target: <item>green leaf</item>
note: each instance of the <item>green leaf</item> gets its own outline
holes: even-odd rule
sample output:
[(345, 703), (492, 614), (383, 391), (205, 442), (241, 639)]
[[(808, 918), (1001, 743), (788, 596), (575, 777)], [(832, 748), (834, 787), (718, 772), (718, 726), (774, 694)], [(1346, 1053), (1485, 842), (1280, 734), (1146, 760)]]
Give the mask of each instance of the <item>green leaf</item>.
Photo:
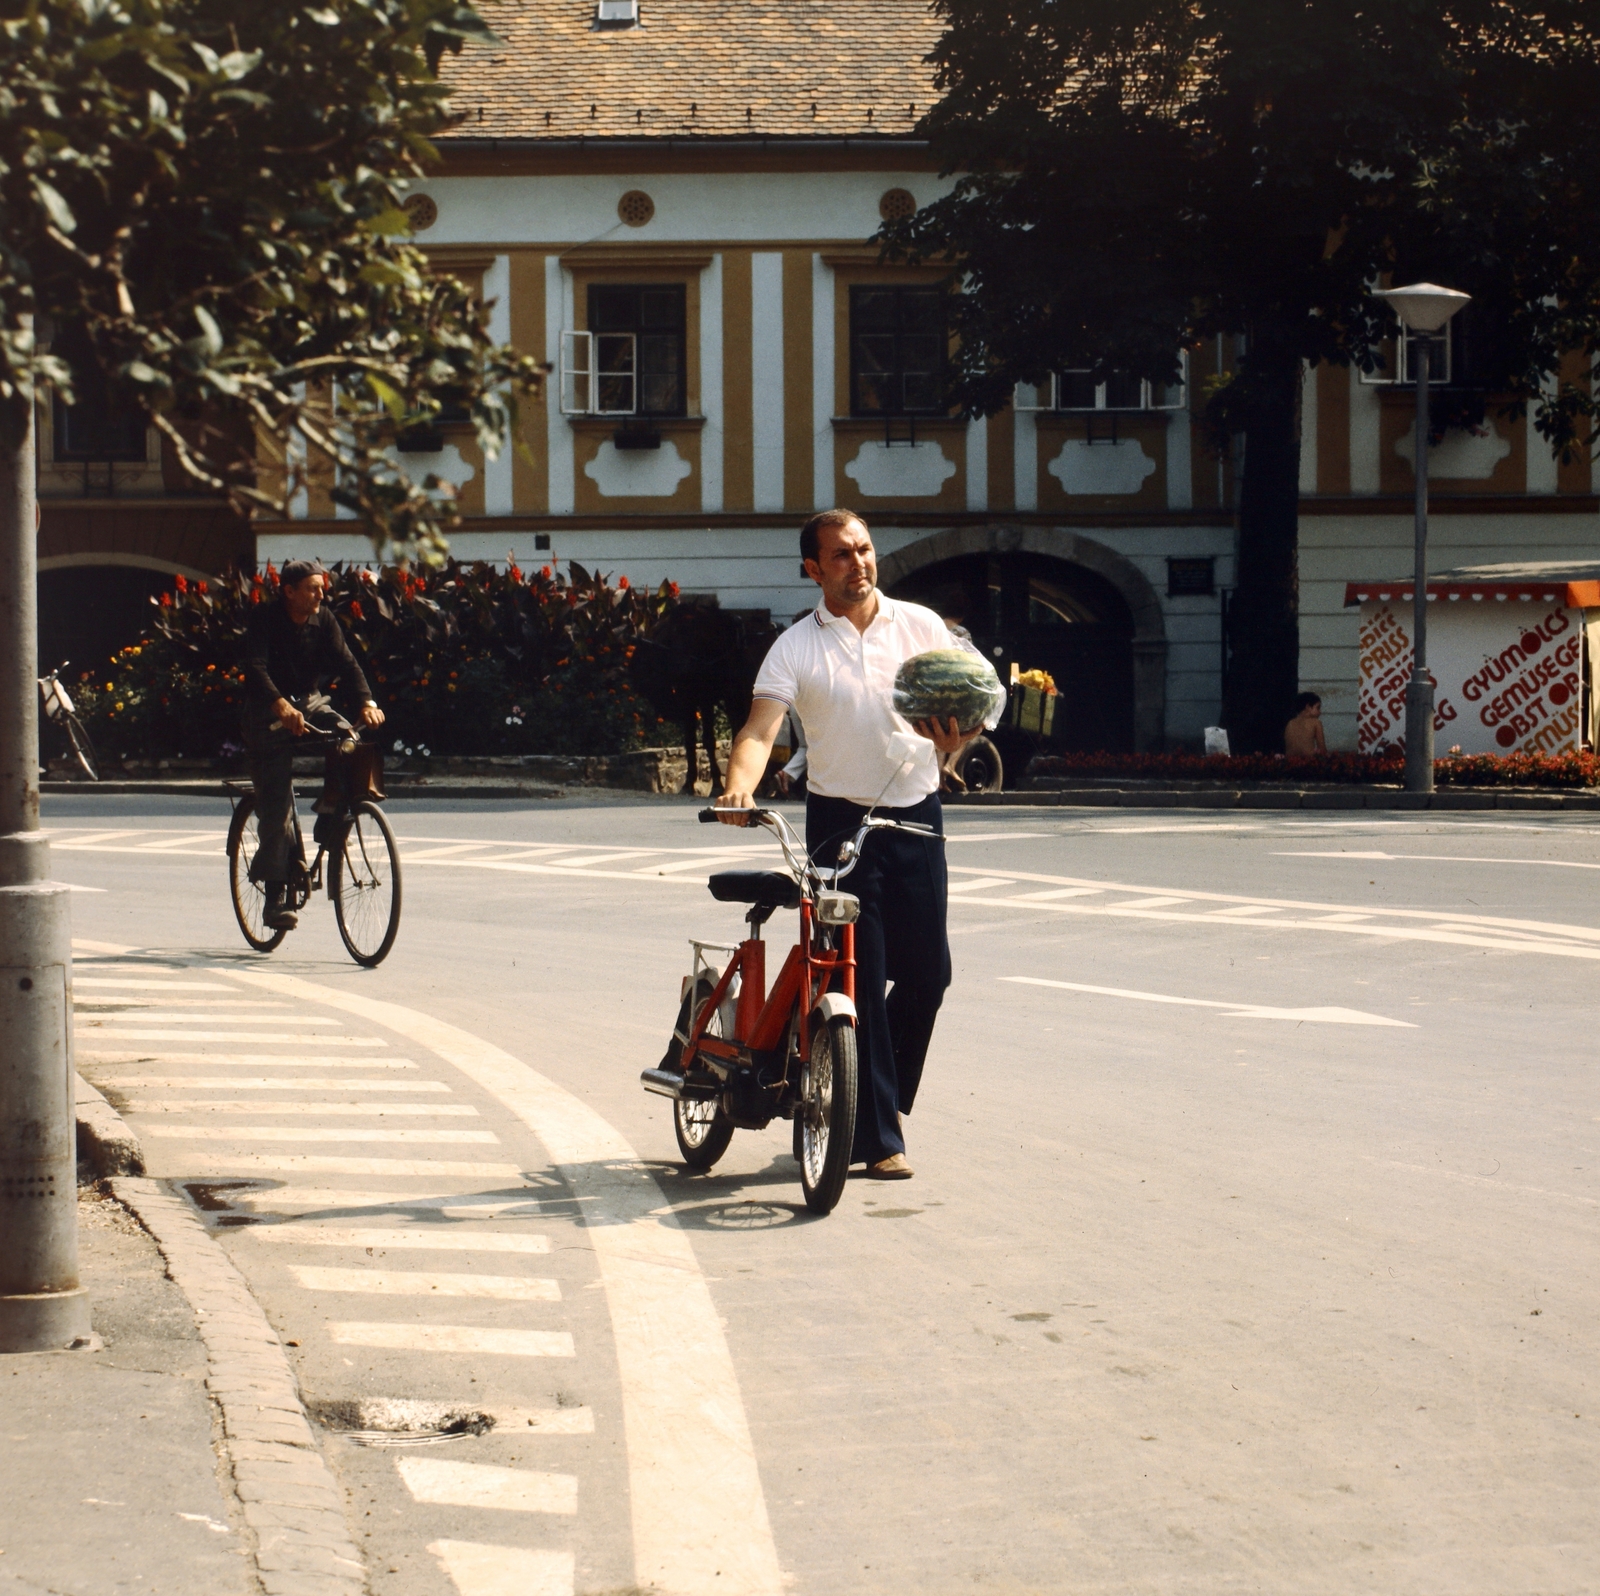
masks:
[(372, 373), (367, 373), (366, 378), (367, 385), (396, 423), (402, 422), (406, 414), (406, 404), (400, 393), (385, 380)]

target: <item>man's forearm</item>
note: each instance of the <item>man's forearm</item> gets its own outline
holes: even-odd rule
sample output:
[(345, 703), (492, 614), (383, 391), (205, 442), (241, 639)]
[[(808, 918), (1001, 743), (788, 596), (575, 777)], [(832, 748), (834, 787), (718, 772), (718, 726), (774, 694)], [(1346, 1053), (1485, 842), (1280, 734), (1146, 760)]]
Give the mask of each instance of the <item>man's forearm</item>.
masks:
[(745, 729), (737, 734), (731, 751), (724, 784), (727, 791), (754, 793), (765, 774), (771, 747), (771, 741), (764, 743), (758, 735)]

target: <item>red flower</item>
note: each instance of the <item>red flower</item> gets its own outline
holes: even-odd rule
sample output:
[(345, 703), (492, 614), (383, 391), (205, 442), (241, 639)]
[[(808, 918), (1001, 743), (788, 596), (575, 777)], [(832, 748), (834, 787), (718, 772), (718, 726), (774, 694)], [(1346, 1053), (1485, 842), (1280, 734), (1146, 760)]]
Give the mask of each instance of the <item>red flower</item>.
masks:
[(174, 582), (176, 589), (179, 593), (185, 593), (188, 589), (188, 584), (186, 578), (180, 573), (175, 574)]
[(349, 612), (352, 617), (359, 621), (364, 619), (364, 614), (359, 600), (351, 599), (349, 606)]
[(204, 580), (197, 581), (197, 592), (201, 595), (205, 595), (208, 589), (207, 584)]
[(520, 584), (523, 579), (523, 574), (520, 568), (513, 563), (508, 568), (508, 575), (513, 582)]
[(160, 603), (162, 607), (171, 607), (173, 601), (170, 592), (163, 592), (160, 596)]
[(541, 568), (541, 576), (547, 580), (551, 578), (552, 574), (552, 569), (550, 565), (546, 565)]
[(628, 578), (624, 575), (619, 577), (617, 585), (619, 590), (627, 590), (630, 585)]

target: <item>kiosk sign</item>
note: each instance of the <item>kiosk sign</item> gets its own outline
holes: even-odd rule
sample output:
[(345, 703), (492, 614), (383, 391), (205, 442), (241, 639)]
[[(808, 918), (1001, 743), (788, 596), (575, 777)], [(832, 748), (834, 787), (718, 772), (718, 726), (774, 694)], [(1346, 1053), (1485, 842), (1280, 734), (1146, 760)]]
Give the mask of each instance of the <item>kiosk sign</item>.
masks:
[[(1446, 577), (1428, 582), (1428, 657), (1435, 688), (1435, 736), (1440, 744), (1458, 746), (1463, 754), (1564, 754), (1595, 745), (1590, 642), (1600, 643), (1600, 582), (1457, 581)], [(1404, 750), (1405, 691), (1412, 671), (1412, 589), (1410, 583), (1350, 583), (1345, 604), (1360, 607), (1358, 746), (1362, 753), (1390, 753)]]

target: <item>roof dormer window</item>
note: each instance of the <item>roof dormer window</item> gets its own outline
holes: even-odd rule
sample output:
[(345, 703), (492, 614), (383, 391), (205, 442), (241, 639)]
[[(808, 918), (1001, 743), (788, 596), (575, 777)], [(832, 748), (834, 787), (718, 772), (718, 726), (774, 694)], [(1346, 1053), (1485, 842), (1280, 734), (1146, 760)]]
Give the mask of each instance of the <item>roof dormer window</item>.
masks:
[(623, 29), (640, 25), (639, 0), (596, 0), (595, 27), (602, 29)]

